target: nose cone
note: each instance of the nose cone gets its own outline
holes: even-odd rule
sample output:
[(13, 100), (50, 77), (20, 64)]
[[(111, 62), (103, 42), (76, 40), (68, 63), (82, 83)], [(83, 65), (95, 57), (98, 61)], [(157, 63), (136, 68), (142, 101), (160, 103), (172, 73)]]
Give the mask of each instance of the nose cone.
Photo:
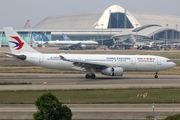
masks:
[(176, 65), (172, 60), (168, 59), (164, 60), (166, 61), (164, 65), (165, 70), (166, 69), (170, 69), (176, 66)]
[(175, 67), (176, 65), (176, 63), (172, 62), (172, 67)]

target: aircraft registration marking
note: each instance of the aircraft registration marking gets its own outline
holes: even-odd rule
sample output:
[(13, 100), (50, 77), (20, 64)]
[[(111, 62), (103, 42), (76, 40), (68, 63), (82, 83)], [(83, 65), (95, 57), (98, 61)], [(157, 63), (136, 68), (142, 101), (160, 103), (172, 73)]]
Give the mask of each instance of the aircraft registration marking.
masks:
[(60, 58), (58, 57), (49, 57), (51, 58), (47, 58), (47, 60), (60, 60)]

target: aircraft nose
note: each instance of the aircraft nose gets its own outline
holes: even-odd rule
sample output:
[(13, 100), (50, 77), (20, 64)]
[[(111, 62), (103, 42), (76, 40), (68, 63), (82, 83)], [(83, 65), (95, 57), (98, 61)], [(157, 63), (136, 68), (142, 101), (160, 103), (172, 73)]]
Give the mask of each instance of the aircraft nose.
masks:
[(172, 65), (174, 68), (176, 65), (176, 63), (173, 62)]

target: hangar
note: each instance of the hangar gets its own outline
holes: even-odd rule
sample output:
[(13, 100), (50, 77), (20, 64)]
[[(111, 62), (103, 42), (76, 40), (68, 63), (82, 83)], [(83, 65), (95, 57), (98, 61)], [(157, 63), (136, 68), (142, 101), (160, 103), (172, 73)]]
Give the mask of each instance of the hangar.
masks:
[[(32, 28), (28, 29), (16, 29), (21, 36), (29, 43), (32, 43), (31, 33), (34, 32), (44, 31), (52, 41), (58, 39), (62, 40), (61, 33), (65, 33), (73, 40), (94, 40), (99, 41), (100, 44), (103, 45), (124, 44), (134, 43), (138, 40), (165, 40), (171, 42), (179, 42), (180, 34), (178, 25), (180, 25), (180, 16), (167, 15), (163, 14), (145, 13), (130, 12), (122, 7), (118, 5), (112, 5), (103, 12), (78, 14), (51, 16), (45, 18)], [(3, 31), (4, 30), (0, 30), (0, 38), (1, 44), (7, 44)]]

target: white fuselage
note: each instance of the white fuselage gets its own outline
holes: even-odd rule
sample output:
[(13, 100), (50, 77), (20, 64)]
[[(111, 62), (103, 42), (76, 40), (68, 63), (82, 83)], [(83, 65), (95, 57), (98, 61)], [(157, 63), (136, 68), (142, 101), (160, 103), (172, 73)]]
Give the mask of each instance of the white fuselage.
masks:
[[(27, 53), (23, 53), (21, 54), (25, 54), (27, 57), (25, 61), (32, 64), (48, 68), (62, 70), (81, 70), (79, 67), (79, 69), (73, 65), (73, 62), (72, 62), (61, 60), (60, 55), (63, 55), (66, 59), (78, 61), (84, 61), (93, 63), (105, 64), (112, 67), (119, 67), (123, 68), (124, 71), (140, 71), (157, 72), (163, 70), (169, 69), (175, 66), (176, 64), (167, 58), (158, 56), (146, 55), (105, 55), (81, 54), (45, 54)], [(101, 71), (101, 69), (97, 69), (94, 71), (99, 72)]]
[(74, 45), (81, 44), (79, 45), (84, 45), (87, 47), (85, 48), (89, 48), (96, 47), (94, 48), (98, 47), (99, 43), (98, 45), (98, 42), (94, 41), (50, 41), (46, 43), (48, 46), (61, 47), (68, 47)]

